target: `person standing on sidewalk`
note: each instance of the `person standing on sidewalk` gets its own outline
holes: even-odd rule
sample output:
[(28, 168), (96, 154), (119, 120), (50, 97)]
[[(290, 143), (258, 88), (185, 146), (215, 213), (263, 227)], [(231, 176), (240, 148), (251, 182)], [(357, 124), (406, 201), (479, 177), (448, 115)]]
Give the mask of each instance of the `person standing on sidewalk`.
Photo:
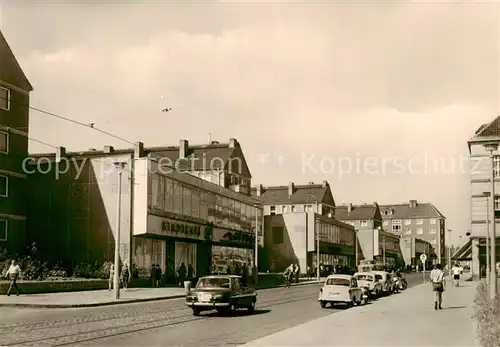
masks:
[(108, 289), (110, 292), (113, 288), (114, 274), (115, 270), (114, 268), (114, 264), (112, 264), (110, 265), (109, 274), (109, 280), (108, 278), (109, 285)]
[(121, 273), (121, 278), (123, 286), (123, 287), (126, 291), (128, 288), (129, 281), (131, 277), (130, 269), (129, 268), (127, 263), (125, 262), (123, 265)]
[(437, 309), (442, 310), (442, 293), (444, 292), (445, 284), (445, 275), (442, 269), (441, 264), (436, 264), (434, 269), (430, 272), (430, 281), (432, 285), (434, 293), (434, 309), (437, 310)]
[(453, 279), (455, 287), (457, 287), (459, 286), (459, 282), (461, 273), (461, 269), (457, 262), (453, 268), (452, 267)]
[(19, 296), (20, 294), (20, 290), (18, 285), (17, 284), (17, 279), (19, 278), (21, 270), (20, 269), (19, 265), (16, 264), (15, 260), (12, 260), (11, 264), (7, 272), (6, 271), (6, 276), (8, 276), (10, 280), (9, 290), (8, 288), (7, 296), (10, 296), (12, 289), (15, 288), (17, 293), (16, 295)]

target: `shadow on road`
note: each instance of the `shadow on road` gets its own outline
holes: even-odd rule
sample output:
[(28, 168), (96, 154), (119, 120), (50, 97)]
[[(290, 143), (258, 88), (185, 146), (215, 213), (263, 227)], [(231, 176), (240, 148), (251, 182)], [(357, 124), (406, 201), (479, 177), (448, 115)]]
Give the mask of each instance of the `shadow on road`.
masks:
[(227, 315), (221, 314), (216, 312), (212, 312), (204, 315), (204, 316), (209, 317), (226, 317), (245, 316), (251, 316), (269, 313), (272, 310), (260, 309), (255, 309), (253, 313), (249, 313), (248, 311), (244, 310), (237, 310)]
[(458, 309), (467, 308), (467, 306), (451, 306), (447, 307), (443, 307), (443, 309)]

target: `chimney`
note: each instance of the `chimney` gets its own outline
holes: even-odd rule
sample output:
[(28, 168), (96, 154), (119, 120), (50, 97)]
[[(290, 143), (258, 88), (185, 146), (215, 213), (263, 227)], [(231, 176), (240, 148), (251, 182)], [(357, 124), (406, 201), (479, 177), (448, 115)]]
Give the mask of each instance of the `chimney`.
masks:
[(234, 148), (238, 143), (238, 141), (234, 138), (230, 138), (229, 144), (229, 148)]
[(409, 206), (410, 208), (414, 208), (417, 207), (417, 200), (410, 200), (409, 202)]
[(348, 213), (351, 213), (353, 208), (352, 203), (348, 203), (347, 205), (347, 209)]
[(309, 185), (314, 185), (314, 182), (313, 181), (309, 181), (308, 184)]
[(145, 157), (145, 154), (144, 145), (142, 142), (138, 142), (135, 144), (134, 153), (134, 157), (136, 158), (140, 158)]
[(294, 191), (294, 183), (292, 182), (289, 183), (288, 191), (288, 195), (289, 197), (293, 195)]
[(184, 139), (182, 139), (180, 140), (179, 153), (179, 158), (182, 159), (186, 158), (188, 153), (189, 145), (188, 141)]
[(329, 183), (325, 180), (323, 181), (322, 182), (322, 188), (326, 188), (328, 184)]
[(56, 151), (56, 161), (57, 163), (61, 162), (62, 157), (65, 157), (66, 155), (66, 148), (64, 147), (58, 147)]
[(104, 149), (103, 152), (107, 154), (114, 152), (114, 147), (109, 145), (105, 146), (104, 145)]
[(373, 205), (373, 207), (377, 208), (378, 207), (378, 203), (376, 202), (374, 202)]
[(260, 183), (257, 187), (256, 192), (256, 196), (259, 197), (262, 195), (263, 191), (263, 187)]

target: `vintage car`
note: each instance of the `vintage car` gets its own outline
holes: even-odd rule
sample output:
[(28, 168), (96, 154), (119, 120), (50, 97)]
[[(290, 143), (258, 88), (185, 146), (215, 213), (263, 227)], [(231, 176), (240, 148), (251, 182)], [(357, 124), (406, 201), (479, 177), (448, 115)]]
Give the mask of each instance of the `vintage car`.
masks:
[(388, 295), (393, 293), (395, 289), (394, 287), (395, 285), (394, 281), (393, 281), (391, 276), (389, 272), (383, 271), (373, 271), (371, 272), (375, 275), (375, 279), (382, 284), (382, 294), (384, 295)]
[(235, 310), (243, 308), (248, 310), (249, 313), (253, 313), (257, 299), (257, 294), (255, 289), (247, 287), (243, 282), (242, 277), (233, 275), (214, 275), (212, 276), (206, 276), (199, 279), (194, 289), (191, 289), (186, 295), (186, 299), (185, 304), (192, 309), (193, 315), (198, 316), (203, 311), (215, 310), (220, 313), (230, 313)]
[(358, 272), (354, 274), (359, 286), (363, 289), (363, 294), (366, 295), (366, 299), (373, 299), (378, 297), (382, 294), (383, 288), (382, 283), (378, 282), (375, 278), (375, 274), (370, 272)]
[(345, 275), (337, 274), (328, 276), (323, 286), (320, 290), (318, 301), (323, 309), (329, 304), (332, 306), (339, 303), (346, 304), (351, 307), (355, 304), (359, 306), (362, 302), (362, 290), (358, 285), (357, 281), (352, 275)]

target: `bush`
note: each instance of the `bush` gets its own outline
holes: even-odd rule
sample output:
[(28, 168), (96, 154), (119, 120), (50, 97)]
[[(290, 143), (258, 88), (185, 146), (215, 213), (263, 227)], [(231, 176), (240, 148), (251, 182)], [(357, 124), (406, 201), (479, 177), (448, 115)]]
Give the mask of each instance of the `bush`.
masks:
[(67, 278), (68, 274), (67, 270), (59, 263), (60, 264), (57, 264), (52, 268), (50, 270), (47, 277), (50, 279)]
[(35, 259), (29, 256), (19, 261), (21, 268), (21, 272), (20, 279), (27, 280), (42, 280), (46, 278), (49, 274), (49, 270), (47, 262), (42, 261), (38, 259)]
[(90, 279), (88, 278), (101, 279), (109, 279), (109, 270), (112, 262), (105, 262), (101, 264), (97, 262), (93, 263), (90, 263), (83, 261), (76, 264), (73, 269), (73, 277), (83, 278)]
[(492, 301), (489, 296), (487, 286), (484, 282), (479, 282), (474, 302), (474, 311), (475, 309), (474, 317), (476, 321), (477, 337), (482, 347), (496, 347), (500, 346), (500, 298)]

